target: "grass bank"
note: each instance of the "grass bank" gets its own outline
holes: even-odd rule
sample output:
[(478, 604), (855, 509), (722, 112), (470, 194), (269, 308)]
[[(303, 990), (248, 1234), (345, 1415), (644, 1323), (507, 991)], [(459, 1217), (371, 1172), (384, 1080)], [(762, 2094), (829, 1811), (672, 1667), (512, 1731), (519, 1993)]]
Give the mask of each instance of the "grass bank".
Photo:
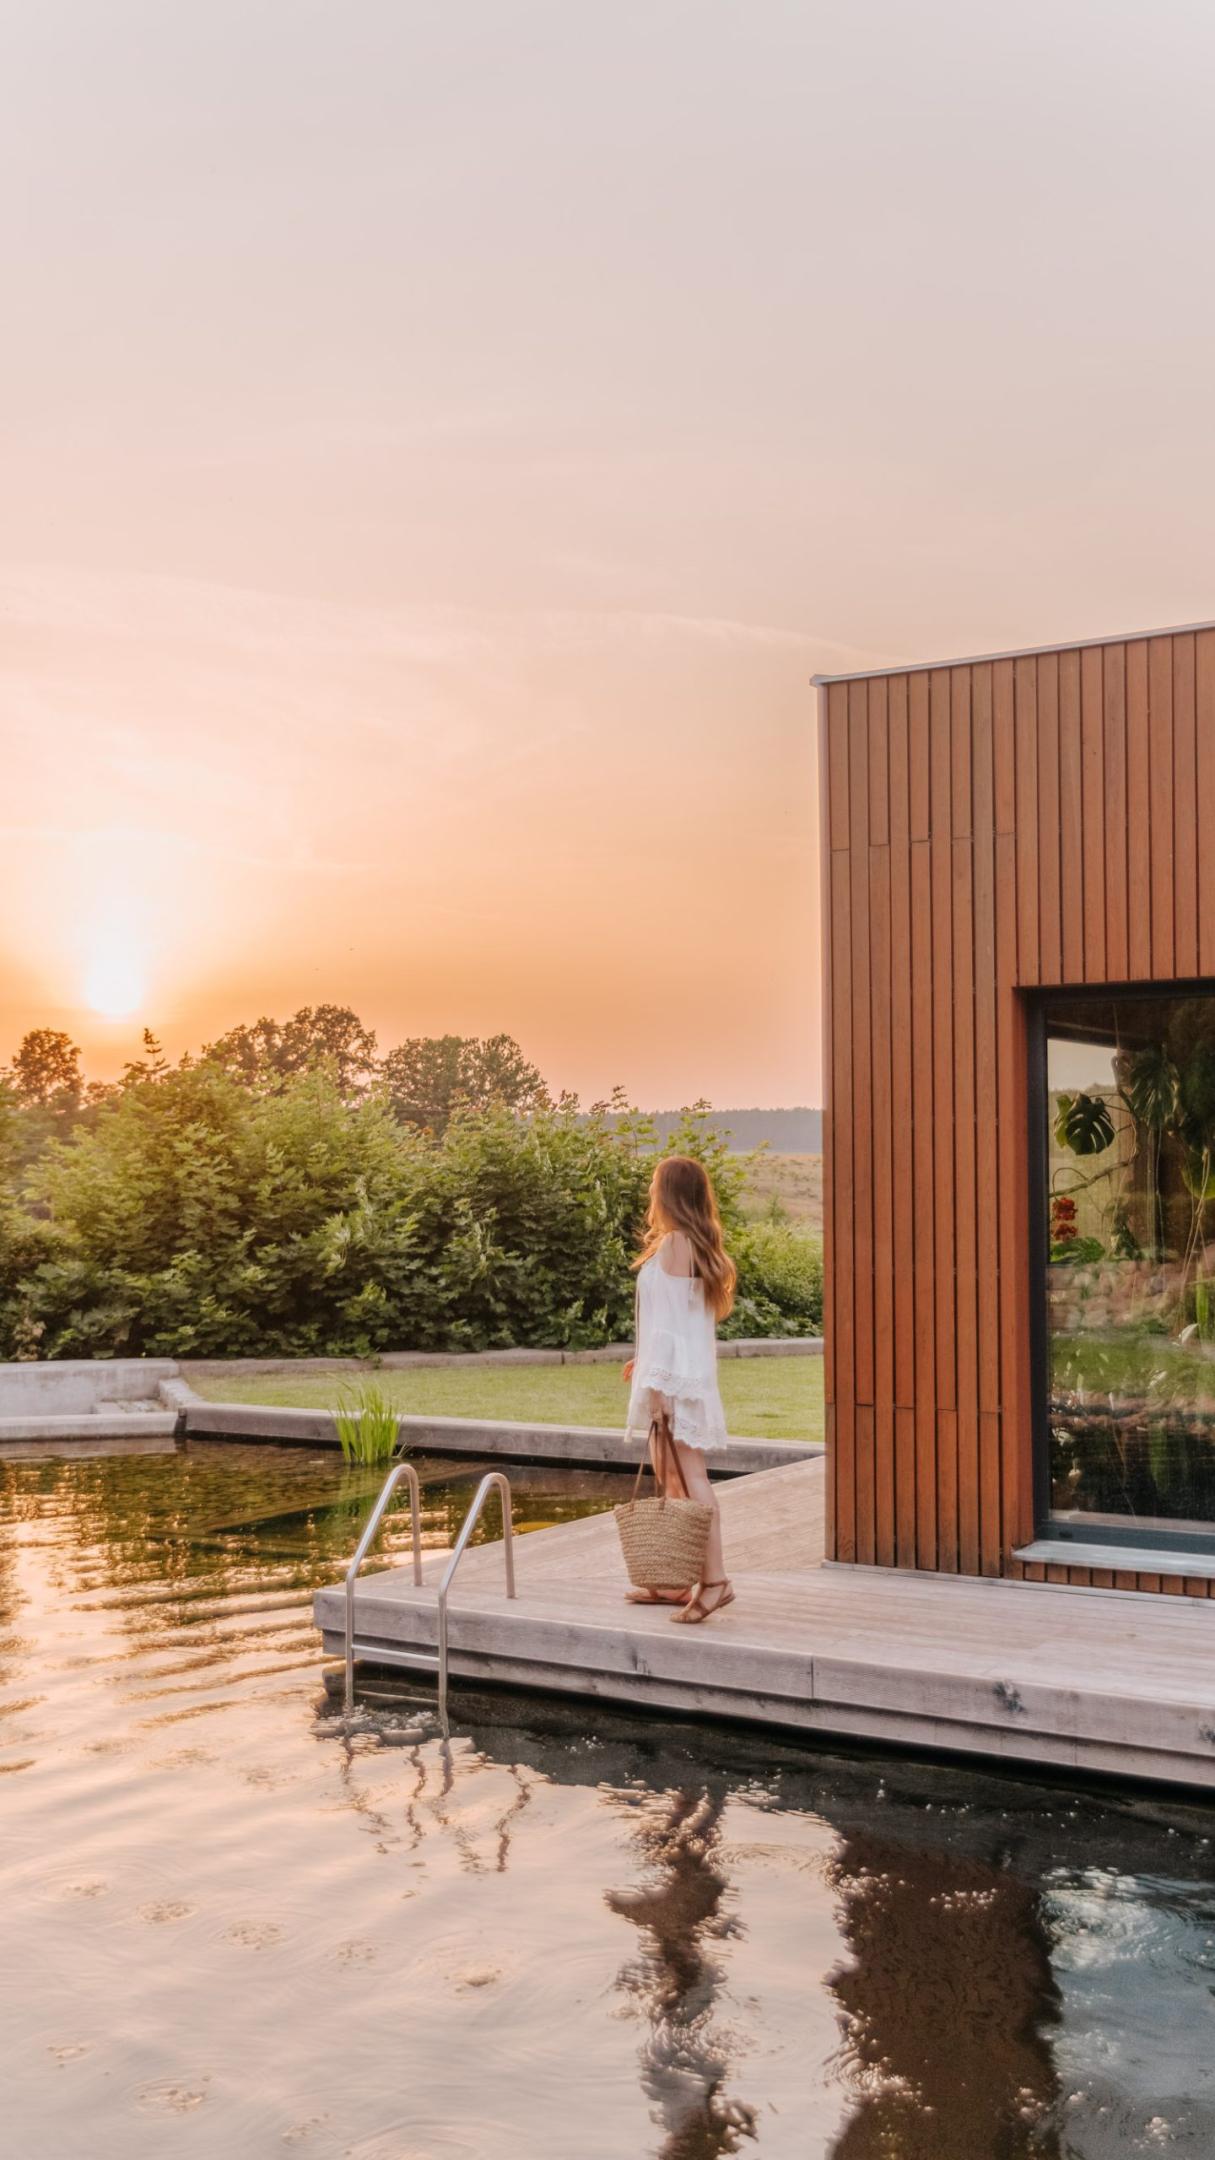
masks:
[[(403, 1372), (375, 1372), (375, 1382), (403, 1413), (605, 1427), (622, 1424), (627, 1399), (619, 1365), (596, 1364), (501, 1368), (417, 1368)], [(818, 1357), (724, 1359), (718, 1370), (730, 1429), (741, 1437), (821, 1441), (823, 1437), (823, 1363)], [(206, 1400), (301, 1408), (334, 1407), (342, 1384), (337, 1378), (280, 1376), (197, 1379), (192, 1384)], [(357, 1383), (357, 1375), (349, 1374), (346, 1383)]]

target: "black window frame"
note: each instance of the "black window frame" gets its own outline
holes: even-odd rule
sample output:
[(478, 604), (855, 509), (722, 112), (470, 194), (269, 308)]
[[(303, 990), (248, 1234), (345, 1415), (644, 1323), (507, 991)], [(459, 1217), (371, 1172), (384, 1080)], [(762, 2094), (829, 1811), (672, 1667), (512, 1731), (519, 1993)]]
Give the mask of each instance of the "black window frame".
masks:
[(1027, 1062), (1028, 1164), (1028, 1267), (1031, 1436), (1035, 1538), (1066, 1546), (1082, 1544), (1208, 1557), (1215, 1553), (1215, 1523), (1209, 1534), (1125, 1525), (1062, 1523), (1051, 1515), (1051, 1441), (1049, 1415), (1049, 1333), (1047, 1322), (1049, 1139), (1048, 1131), (1047, 1006), (1056, 999), (1099, 1004), (1113, 1000), (1215, 997), (1215, 978), (1200, 977), (1126, 982), (1040, 985), (1018, 991), (1024, 1007)]

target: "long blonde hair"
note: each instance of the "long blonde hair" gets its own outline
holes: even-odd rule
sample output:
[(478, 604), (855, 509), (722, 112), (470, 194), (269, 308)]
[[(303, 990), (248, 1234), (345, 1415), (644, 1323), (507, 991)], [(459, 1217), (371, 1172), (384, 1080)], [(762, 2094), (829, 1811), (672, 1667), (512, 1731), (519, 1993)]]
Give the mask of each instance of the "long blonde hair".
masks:
[(688, 1156), (671, 1155), (658, 1162), (651, 1181), (643, 1247), (633, 1265), (638, 1269), (657, 1252), (665, 1237), (672, 1232), (682, 1232), (692, 1248), (694, 1273), (703, 1282), (706, 1301), (719, 1321), (728, 1315), (733, 1308), (737, 1270), (724, 1248), (722, 1228), (713, 1185), (702, 1163)]

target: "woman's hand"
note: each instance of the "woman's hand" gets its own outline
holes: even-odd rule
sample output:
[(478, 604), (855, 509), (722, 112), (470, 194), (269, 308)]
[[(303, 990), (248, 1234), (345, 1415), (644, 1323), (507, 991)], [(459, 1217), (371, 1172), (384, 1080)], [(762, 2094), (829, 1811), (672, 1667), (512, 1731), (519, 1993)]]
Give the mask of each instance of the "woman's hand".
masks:
[(623, 1382), (628, 1383), (632, 1379), (636, 1362), (635, 1358), (631, 1358), (623, 1364), (621, 1375)]

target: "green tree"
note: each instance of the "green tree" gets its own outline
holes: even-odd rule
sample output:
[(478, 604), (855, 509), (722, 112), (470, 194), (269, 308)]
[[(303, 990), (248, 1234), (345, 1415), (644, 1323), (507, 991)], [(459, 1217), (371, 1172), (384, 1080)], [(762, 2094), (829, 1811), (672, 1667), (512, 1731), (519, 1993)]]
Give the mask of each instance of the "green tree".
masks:
[(14, 1169), (20, 1154), (21, 1108), (16, 1089), (9, 1075), (0, 1070), (0, 1188), (6, 1188), (12, 1180)]
[(25, 1107), (70, 1112), (79, 1106), (83, 1090), (79, 1048), (65, 1032), (48, 1028), (39, 1028), (27, 1032), (12, 1059), (10, 1077), (18, 1101)]
[(284, 1023), (265, 1016), (251, 1024), (240, 1024), (203, 1049), (202, 1060), (223, 1068), (244, 1086), (259, 1092), (276, 1091), (297, 1074), (331, 1068), (343, 1098), (350, 1099), (365, 1091), (376, 1072), (376, 1039), (350, 1007), (325, 1004), (300, 1009)]
[(529, 1062), (514, 1038), (502, 1032), (486, 1040), (449, 1035), (438, 1038), (412, 1038), (401, 1043), (385, 1057), (380, 1068), (383, 1085), (395, 1113), (403, 1122), (442, 1136), (455, 1114), (504, 1108), (518, 1115), (529, 1115), (549, 1104), (549, 1094), (539, 1070)]
[[(158, 1038), (150, 1029), (144, 1028), (142, 1032), (143, 1057), (124, 1064), (121, 1086), (128, 1087), (161, 1079), (171, 1068)], [(90, 1084), (89, 1099), (98, 1103), (107, 1099), (111, 1090)]]

